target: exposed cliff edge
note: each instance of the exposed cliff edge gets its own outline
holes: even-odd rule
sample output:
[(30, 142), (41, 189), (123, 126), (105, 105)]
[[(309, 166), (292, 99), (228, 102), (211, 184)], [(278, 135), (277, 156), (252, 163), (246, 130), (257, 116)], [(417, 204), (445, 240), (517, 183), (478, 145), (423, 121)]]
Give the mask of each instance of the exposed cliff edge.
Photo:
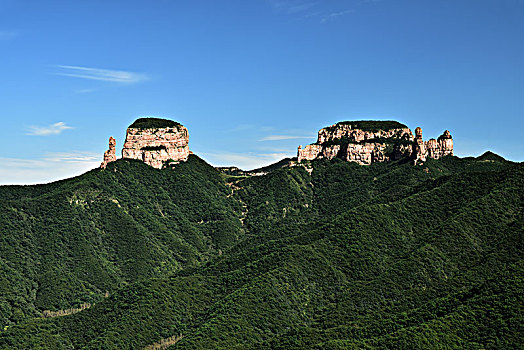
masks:
[(422, 141), (422, 129), (417, 127), (415, 138), (409, 128), (405, 125), (395, 121), (343, 121), (319, 130), (316, 143), (298, 147), (298, 161), (325, 158), (329, 159), (338, 158), (359, 163), (363, 165), (368, 165), (372, 163), (407, 158), (412, 159), (415, 164), (425, 161), (429, 158), (438, 159), (448, 155), (453, 155), (453, 141), (450, 133), (447, 129), (437, 140), (433, 139)]
[[(190, 153), (188, 130), (181, 124), (171, 120), (158, 118), (139, 118), (132, 124), (127, 129), (125, 142), (122, 151), (122, 158), (142, 160), (145, 163), (155, 168), (159, 169), (163, 167), (168, 163), (186, 161)], [(116, 160), (114, 153), (114, 144), (111, 147), (111, 140), (115, 140), (110, 137), (110, 148), (104, 156), (104, 161), (101, 166), (104, 169), (108, 162)]]

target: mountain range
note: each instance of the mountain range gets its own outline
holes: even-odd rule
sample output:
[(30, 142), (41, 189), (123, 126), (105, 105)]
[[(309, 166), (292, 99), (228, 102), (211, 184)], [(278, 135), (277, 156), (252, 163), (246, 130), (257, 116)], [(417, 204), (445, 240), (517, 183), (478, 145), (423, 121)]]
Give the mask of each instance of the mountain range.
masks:
[[(347, 130), (335, 137), (319, 131), (319, 141), (309, 149), (319, 153), (314, 157), (289, 159), (253, 172), (215, 168), (188, 150), (183, 125), (171, 124), (176, 132), (157, 131), (166, 125), (140, 120), (129, 128), (124, 148), (129, 156), (118, 159), (106, 151), (103, 166), (76, 177), (44, 185), (0, 186), (0, 349), (370, 349), (375, 348), (428, 349), (483, 349), (522, 348), (523, 340), (523, 300), (524, 166), (488, 152), (479, 157), (453, 157), (451, 136), (422, 142), (409, 131), (387, 133), (398, 125), (340, 123), (325, 130)], [(155, 134), (154, 143), (142, 144), (145, 135)]]

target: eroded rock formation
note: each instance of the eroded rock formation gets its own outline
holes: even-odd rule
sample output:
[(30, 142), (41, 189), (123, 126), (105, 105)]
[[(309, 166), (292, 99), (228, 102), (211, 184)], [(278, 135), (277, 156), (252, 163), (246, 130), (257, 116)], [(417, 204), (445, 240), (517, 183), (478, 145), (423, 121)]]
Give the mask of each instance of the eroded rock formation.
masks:
[[(126, 139), (122, 151), (122, 158), (141, 160), (151, 166), (159, 169), (167, 165), (182, 161), (186, 161), (191, 152), (188, 145), (189, 140), (187, 128), (178, 123), (170, 120), (157, 118), (140, 118), (127, 128)], [(115, 139), (110, 136), (109, 143), (109, 150), (104, 153), (104, 160), (100, 166), (105, 169), (108, 163), (116, 160)]]
[(317, 143), (298, 147), (298, 161), (325, 158), (329, 159), (338, 158), (359, 163), (363, 165), (368, 165), (372, 163), (407, 158), (413, 159), (415, 163), (424, 161), (428, 158), (440, 159), (444, 156), (453, 154), (453, 141), (448, 129), (436, 140), (423, 141), (421, 128), (415, 129), (415, 137), (407, 126), (394, 121), (350, 121), (338, 123), (322, 129), (318, 132)]
[(160, 169), (168, 162), (175, 162), (186, 161), (190, 153), (188, 144), (189, 140), (188, 132), (186, 128), (180, 124), (170, 120), (155, 118), (141, 118), (136, 121), (127, 129), (126, 138), (122, 152), (122, 157), (124, 158), (141, 160), (152, 167)]
[(406, 126), (400, 123), (393, 121), (355, 121), (351, 122), (341, 122), (322, 129), (318, 132), (317, 143), (298, 148), (298, 160), (312, 160), (318, 158), (326, 158), (328, 159), (339, 158), (349, 161), (353, 161), (364, 165), (368, 165), (374, 162), (389, 160), (410, 151), (411, 144), (413, 140), (413, 135), (410, 129)]
[(113, 137), (109, 137), (109, 149), (104, 153), (104, 157), (103, 162), (102, 162), (100, 167), (102, 168), (106, 168), (107, 164), (111, 162), (116, 161), (116, 148), (115, 150), (116, 145), (116, 141)]
[(445, 156), (449, 155), (453, 155), (453, 140), (449, 130), (445, 130), (443, 134), (439, 136), (437, 140), (431, 139), (427, 141), (423, 141), (422, 136), (422, 130), (419, 126), (415, 130), (416, 135), (415, 140), (414, 151), (412, 156), (414, 159), (415, 164), (426, 161), (428, 159), (439, 159)]

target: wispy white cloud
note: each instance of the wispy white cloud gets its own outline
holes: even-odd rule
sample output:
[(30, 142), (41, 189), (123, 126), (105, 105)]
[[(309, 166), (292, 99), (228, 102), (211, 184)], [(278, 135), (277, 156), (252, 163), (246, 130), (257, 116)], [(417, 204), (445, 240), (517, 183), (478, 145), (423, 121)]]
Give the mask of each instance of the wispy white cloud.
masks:
[(92, 152), (80, 151), (73, 151), (68, 153), (46, 153), (43, 157), (36, 159), (29, 159), (0, 157), (0, 185), (21, 184), (34, 184), (51, 182), (79, 175), (100, 165), (102, 156)]
[(283, 135), (270, 135), (257, 140), (260, 141), (278, 141), (282, 140), (299, 139), (311, 138), (315, 137), (311, 135), (303, 136)]
[(95, 91), (97, 90), (92, 88), (89, 88), (85, 89), (80, 89), (73, 91), (78, 94), (83, 94), (90, 93)]
[(296, 156), (295, 154), (287, 152), (263, 153), (248, 152), (242, 153), (225, 152), (205, 153), (201, 153), (197, 152), (197, 154), (201, 156), (214, 166), (235, 166), (245, 170), (254, 169), (272, 164), (284, 158)]
[(295, 14), (302, 14), (309, 11), (316, 6), (320, 2), (316, 1), (296, 0), (269, 0), (270, 3), (274, 10), (280, 13)]
[(148, 80), (149, 78), (146, 74), (127, 71), (95, 68), (77, 66), (61, 65), (57, 65), (56, 67), (61, 69), (61, 71), (52, 74), (64, 76), (84, 79), (122, 83), (130, 84)]
[(347, 15), (354, 12), (353, 10), (345, 10), (343, 11), (333, 12), (322, 16), (321, 22), (324, 23), (328, 21), (333, 20), (339, 17)]
[(0, 40), (8, 40), (13, 38), (17, 36), (17, 33), (13, 31), (1, 31), (0, 29)]
[(269, 0), (269, 2), (276, 12), (300, 17), (308, 19), (316, 19), (323, 23), (330, 21), (335, 20), (352, 13), (359, 7), (364, 5), (367, 3), (374, 3), (380, 0), (337, 0), (323, 1), (301, 0)]
[(44, 160), (48, 161), (57, 162), (88, 162), (97, 160), (102, 157), (98, 154), (92, 152), (80, 151), (75, 152), (52, 152), (48, 153), (44, 156)]
[(63, 122), (58, 122), (47, 126), (30, 126), (28, 129), (27, 135), (39, 136), (43, 136), (56, 135), (62, 133), (64, 130), (73, 129), (73, 127), (67, 125)]
[(277, 0), (271, 2), (273, 7), (278, 11), (280, 11), (292, 14), (306, 11), (317, 5), (317, 1), (290, 0)]

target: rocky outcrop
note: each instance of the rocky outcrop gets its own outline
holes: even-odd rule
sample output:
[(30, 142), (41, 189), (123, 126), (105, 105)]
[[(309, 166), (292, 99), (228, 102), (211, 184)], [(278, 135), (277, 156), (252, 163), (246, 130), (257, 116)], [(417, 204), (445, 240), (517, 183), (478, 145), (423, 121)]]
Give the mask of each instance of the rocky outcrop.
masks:
[(356, 121), (352, 122), (341, 122), (322, 129), (318, 133), (317, 144), (323, 144), (343, 139), (352, 142), (362, 142), (368, 140), (380, 139), (381, 138), (385, 139), (394, 138), (399, 139), (412, 140), (413, 136), (411, 131), (406, 125), (393, 121)]
[[(151, 166), (159, 169), (169, 164), (177, 163), (181, 161), (186, 161), (190, 153), (188, 143), (189, 141), (187, 128), (178, 123), (170, 120), (157, 118), (139, 118), (127, 129), (126, 138), (122, 151), (122, 158), (141, 160)], [(116, 160), (116, 142), (114, 138), (110, 136), (109, 143), (109, 149), (104, 154), (104, 160), (101, 165), (101, 168), (106, 168), (107, 164)]]
[(393, 121), (350, 121), (338, 123), (322, 129), (318, 132), (317, 143), (298, 148), (298, 161), (325, 158), (329, 159), (338, 158), (359, 163), (359, 164), (368, 165), (374, 162), (384, 161), (398, 157), (400, 153), (410, 152), (413, 136), (411, 130), (406, 126), (400, 123)]
[(106, 168), (107, 164), (111, 162), (116, 161), (116, 148), (115, 150), (116, 145), (116, 141), (113, 137), (109, 137), (109, 149), (104, 153), (104, 157), (103, 161), (100, 166), (102, 168)]
[(414, 160), (415, 164), (423, 162), (430, 158), (435, 159), (439, 159), (445, 156), (449, 155), (453, 155), (453, 140), (449, 130), (445, 130), (443, 134), (439, 136), (437, 140), (431, 139), (427, 141), (423, 141), (422, 134), (422, 130), (419, 126), (415, 130), (415, 142), (414, 151), (412, 156)]
[[(325, 150), (328, 146), (324, 147), (322, 145), (318, 144), (309, 144), (311, 145), (306, 145), (303, 149), (301, 145), (298, 146), (297, 158), (298, 157), (299, 162), (303, 160), (312, 160), (321, 157), (323, 157), (322, 152), (324, 148)], [(331, 149), (329, 152), (333, 152)]]
[(322, 129), (318, 132), (317, 143), (298, 147), (298, 161), (309, 160), (324, 158), (328, 159), (339, 158), (364, 165), (368, 165), (373, 163), (408, 158), (414, 160), (415, 164), (422, 162), (429, 158), (439, 159), (444, 156), (453, 154), (453, 140), (448, 130), (436, 140), (432, 139), (426, 142), (422, 140), (422, 128), (415, 129), (415, 137), (407, 126), (395, 121), (348, 121), (338, 123)]
[(141, 160), (152, 167), (160, 169), (168, 163), (176, 163), (182, 161), (186, 161), (190, 153), (188, 144), (189, 140), (188, 132), (186, 128), (180, 124), (170, 120), (155, 118), (141, 118), (136, 121), (127, 129), (126, 138), (122, 152), (122, 158)]

